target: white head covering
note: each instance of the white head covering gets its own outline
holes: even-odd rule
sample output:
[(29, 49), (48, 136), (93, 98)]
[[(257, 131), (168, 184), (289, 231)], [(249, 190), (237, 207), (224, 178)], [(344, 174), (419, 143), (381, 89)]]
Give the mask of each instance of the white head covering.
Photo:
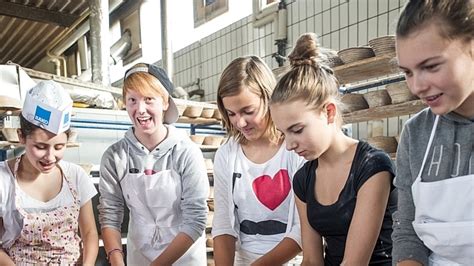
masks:
[(46, 81), (42, 81), (28, 91), (23, 105), (22, 114), (25, 119), (31, 123), (37, 126), (47, 130), (55, 134), (59, 134), (69, 129), (73, 102), (69, 95), (64, 88), (57, 83), (51, 80)]

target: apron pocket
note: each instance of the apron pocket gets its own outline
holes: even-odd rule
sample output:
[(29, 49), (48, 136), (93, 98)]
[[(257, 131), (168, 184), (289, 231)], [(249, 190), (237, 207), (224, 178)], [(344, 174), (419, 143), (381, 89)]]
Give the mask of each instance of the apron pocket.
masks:
[(437, 222), (421, 223), (413, 222), (413, 226), (417, 234), (427, 247), (434, 253), (442, 257), (455, 262), (468, 265), (474, 261), (474, 253), (472, 252), (474, 249), (474, 221), (466, 221), (464, 222)]
[(179, 176), (172, 170), (164, 170), (149, 176), (144, 176), (146, 203), (151, 207), (162, 207), (170, 209), (180, 200), (181, 194), (181, 184)]

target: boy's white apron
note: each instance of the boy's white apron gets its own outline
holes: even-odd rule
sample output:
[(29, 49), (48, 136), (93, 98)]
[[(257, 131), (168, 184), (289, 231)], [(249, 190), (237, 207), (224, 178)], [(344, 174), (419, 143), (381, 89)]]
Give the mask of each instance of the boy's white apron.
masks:
[[(182, 221), (180, 206), (182, 189), (180, 176), (172, 170), (164, 170), (151, 175), (146, 175), (142, 173), (134, 174), (128, 173), (121, 182), (124, 198), (130, 210), (130, 215), (129, 228), (127, 242), (127, 265), (148, 265), (162, 253), (179, 232), (179, 226)], [(203, 234), (191, 247), (174, 265), (207, 265), (206, 255), (205, 238)]]

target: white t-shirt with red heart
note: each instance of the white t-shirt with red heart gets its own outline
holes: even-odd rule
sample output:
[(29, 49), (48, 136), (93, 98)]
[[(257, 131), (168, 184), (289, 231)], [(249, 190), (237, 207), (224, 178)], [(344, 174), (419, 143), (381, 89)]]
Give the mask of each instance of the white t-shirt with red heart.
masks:
[(300, 226), (292, 189), (293, 176), (305, 161), (295, 153), (286, 150), (284, 142), (273, 157), (265, 163), (257, 164), (249, 160), (244, 154), (240, 145), (235, 140), (230, 140), (217, 151), (214, 161), (214, 171), (215, 209), (212, 233), (214, 237), (219, 235), (228, 234), (237, 238), (240, 248), (248, 252), (263, 255), (272, 249), (285, 237), (293, 238), (301, 247)]

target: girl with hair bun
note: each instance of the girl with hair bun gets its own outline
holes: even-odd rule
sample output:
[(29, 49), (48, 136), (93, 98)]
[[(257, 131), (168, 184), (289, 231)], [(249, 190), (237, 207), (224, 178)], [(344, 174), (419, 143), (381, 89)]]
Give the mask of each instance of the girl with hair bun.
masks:
[(396, 47), (399, 67), (404, 72), (410, 91), (429, 106), (408, 120), (403, 129), (397, 153), (397, 175), (394, 182), (399, 194), (398, 210), (394, 213), (393, 236), (393, 260), (399, 265), (474, 265), (474, 69), (474, 0), (418, 0), (407, 2), (399, 17), (396, 33)]
[(391, 184), (394, 172), (390, 158), (386, 153), (371, 146), (366, 142), (353, 139), (345, 135), (341, 130), (342, 118), (338, 98), (338, 82), (331, 69), (320, 63), (317, 36), (313, 33), (305, 33), (298, 39), (294, 49), (289, 56), (291, 68), (279, 81), (272, 95), (270, 110), (275, 125), (285, 136), (287, 149), (294, 151), (308, 161), (294, 176), (293, 187), (296, 198), (296, 204), (300, 218), (303, 250), (303, 265), (391, 265), (391, 216), (397, 200), (392, 195), (393, 188)]

